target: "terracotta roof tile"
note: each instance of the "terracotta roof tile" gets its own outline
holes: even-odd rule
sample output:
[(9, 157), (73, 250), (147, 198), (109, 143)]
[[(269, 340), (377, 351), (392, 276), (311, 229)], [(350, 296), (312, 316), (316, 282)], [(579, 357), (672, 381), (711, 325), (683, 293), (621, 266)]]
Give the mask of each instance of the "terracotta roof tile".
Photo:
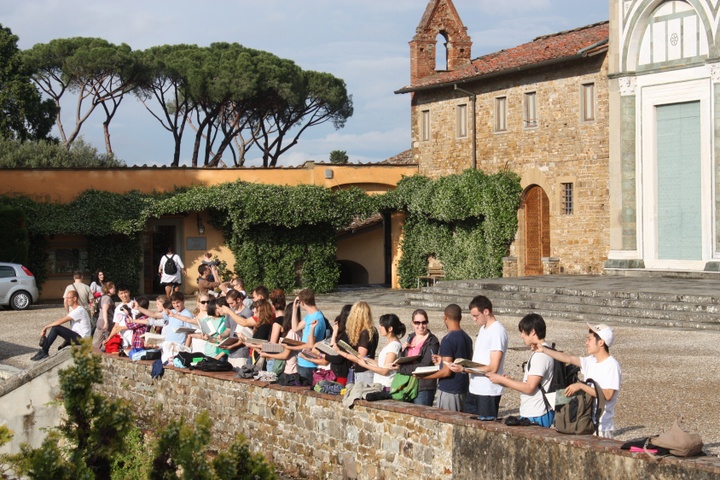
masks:
[(608, 22), (602, 22), (571, 30), (539, 37), (528, 43), (489, 54), (472, 60), (471, 64), (450, 72), (442, 72), (422, 79), (415, 84), (403, 88), (395, 93), (404, 93), (418, 89), (424, 89), (456, 82), (464, 82), (490, 75), (494, 75), (542, 64), (547, 62), (568, 60), (580, 54), (587, 48), (593, 53), (598, 53), (593, 47), (599, 47), (602, 42), (607, 42), (609, 35)]

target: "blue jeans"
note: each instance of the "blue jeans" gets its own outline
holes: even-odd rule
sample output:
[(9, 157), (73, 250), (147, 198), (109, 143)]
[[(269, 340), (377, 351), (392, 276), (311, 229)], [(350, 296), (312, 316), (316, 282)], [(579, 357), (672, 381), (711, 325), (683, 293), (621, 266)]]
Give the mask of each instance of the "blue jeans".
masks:
[[(555, 412), (551, 410), (544, 415), (536, 417), (528, 417), (527, 419), (534, 423), (543, 427), (549, 428), (552, 424), (554, 420)], [(526, 417), (521, 417), (524, 418)]]
[(433, 403), (435, 395), (435, 390), (423, 390), (419, 391), (417, 397), (413, 401), (414, 404), (419, 405), (429, 406), (433, 406)]

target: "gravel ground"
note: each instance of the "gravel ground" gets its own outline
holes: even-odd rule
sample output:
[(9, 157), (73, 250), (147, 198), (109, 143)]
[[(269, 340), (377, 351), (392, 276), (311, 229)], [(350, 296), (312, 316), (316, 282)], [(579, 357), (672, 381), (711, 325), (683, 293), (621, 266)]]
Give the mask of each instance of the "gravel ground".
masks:
[[(620, 363), (623, 372), (621, 389), (616, 411), (616, 437), (621, 440), (659, 434), (668, 429), (677, 417), (682, 416), (686, 430), (700, 434), (705, 442), (705, 452), (712, 455), (720, 455), (720, 416), (715, 413), (720, 375), (720, 332), (692, 330), (649, 328), (620, 324), (613, 326), (617, 338), (610, 352)], [(0, 336), (0, 378), (33, 365), (29, 358), (36, 352), (39, 333), (43, 326), (63, 315), (62, 304), (37, 305), (26, 311), (0, 311), (0, 320), (4, 327)], [(410, 330), (410, 317), (414, 308), (405, 305), (404, 293), (381, 289), (348, 290), (318, 297), (318, 305), (328, 318), (334, 318), (344, 304), (360, 300), (369, 301), (375, 320), (383, 313), (396, 313)], [(558, 348), (574, 355), (585, 355), (584, 343), (587, 330), (584, 323), (546, 319), (548, 326), (548, 342), (556, 342)], [(521, 364), (529, 357), (529, 351), (509, 350), (505, 363), (506, 372), (514, 378), (522, 378)], [(518, 317), (498, 317), (508, 331), (510, 348), (523, 346), (517, 328)], [(520, 396), (507, 388), (501, 402), (501, 415), (517, 414)], [(445, 334), (441, 311), (428, 309), (431, 330), (440, 337)], [(475, 338), (478, 328), (465, 310), (462, 324), (471, 337)], [(194, 299), (187, 302), (189, 308), (194, 308)]]

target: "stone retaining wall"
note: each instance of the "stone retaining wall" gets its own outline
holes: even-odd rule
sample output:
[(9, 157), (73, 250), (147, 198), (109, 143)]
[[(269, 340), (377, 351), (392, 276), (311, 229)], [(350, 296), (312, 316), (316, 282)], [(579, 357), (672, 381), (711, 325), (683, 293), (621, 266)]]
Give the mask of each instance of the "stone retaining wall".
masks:
[(151, 362), (135, 362), (106, 355), (103, 360), (105, 382), (98, 388), (105, 393), (132, 401), (141, 412), (155, 412), (158, 404), (166, 418), (192, 418), (201, 411), (208, 411), (214, 423), (214, 446), (222, 449), (240, 433), (250, 439), (252, 449), (263, 453), (286, 474), (302, 478), (353, 479), (374, 479), (397, 478), (416, 479), (543, 478), (564, 479), (589, 478), (720, 479), (720, 462), (717, 457), (651, 460), (644, 455), (620, 451), (621, 442), (584, 436), (568, 436), (538, 427), (509, 427), (496, 423), (481, 423), (468, 415), (392, 401), (374, 402), (357, 401), (353, 409), (345, 408), (338, 397), (317, 394), (305, 388), (291, 388), (235, 378), (233, 373), (190, 372), (169, 367), (160, 381), (153, 382), (150, 376)]

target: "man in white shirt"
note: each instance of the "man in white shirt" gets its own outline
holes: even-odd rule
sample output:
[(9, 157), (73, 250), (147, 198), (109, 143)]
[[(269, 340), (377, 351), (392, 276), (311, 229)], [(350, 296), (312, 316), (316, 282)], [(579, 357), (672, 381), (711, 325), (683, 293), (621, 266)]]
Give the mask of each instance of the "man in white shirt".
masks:
[[(540, 389), (541, 385), (545, 392), (549, 392), (553, 378), (554, 360), (546, 353), (533, 352), (528, 361), (523, 364), (524, 376), (522, 381), (514, 380), (507, 376), (491, 373), (486, 374), (488, 379), (495, 384), (501, 385), (520, 392), (520, 416), (529, 420), (533, 423), (545, 427), (550, 427), (553, 422), (555, 412), (545, 400), (544, 395)], [(527, 347), (536, 344), (545, 346), (546, 326), (544, 319), (539, 314), (531, 313), (521, 319), (518, 326), (522, 340)]]
[[(492, 303), (486, 296), (478, 295), (472, 299), (469, 306), (471, 315), (480, 328), (473, 351), (473, 361), (485, 365), (480, 369), (485, 373), (496, 373), (500, 375), (504, 374), (504, 361), (508, 343), (508, 337), (505, 329), (492, 313)], [(480, 420), (492, 420), (497, 419), (503, 387), (492, 383), (484, 374), (474, 374), (470, 372), (469, 392), (465, 402), (464, 412), (476, 414)], [(454, 364), (449, 366), (454, 372), (462, 372), (466, 370), (462, 367)]]
[[(174, 291), (179, 291), (182, 281), (182, 277), (186, 275), (187, 271), (179, 255), (175, 254), (171, 246), (167, 249), (167, 254), (162, 257), (159, 264), (158, 271), (160, 278), (160, 284), (165, 290), (166, 296), (169, 298)], [(174, 267), (170, 269), (166, 268), (166, 263), (170, 263)]]
[[(64, 300), (70, 311), (67, 315), (43, 327), (41, 333), (41, 337), (46, 337), (41, 349), (30, 359), (34, 361), (42, 360), (49, 357), (49, 350), (52, 344), (58, 336), (62, 337), (65, 341), (64, 345), (68, 345), (72, 342), (78, 344), (80, 338), (85, 338), (91, 336), (91, 327), (89, 313), (78, 303), (78, 293), (73, 290), (67, 292)], [(63, 324), (71, 321), (71, 328), (66, 328)]]
[[(614, 342), (614, 333), (608, 325), (602, 324), (593, 325), (587, 324), (589, 331), (586, 341), (588, 356), (584, 357), (573, 356), (546, 348), (539, 344), (533, 344), (531, 348), (537, 352), (545, 353), (557, 361), (578, 366), (585, 380), (592, 379), (597, 383), (606, 400), (604, 411), (599, 420), (598, 436), (609, 438), (614, 438), (614, 425), (615, 405), (617, 401), (621, 380), (621, 371), (620, 366), (616, 359), (609, 354), (609, 348)], [(595, 388), (582, 382), (577, 382), (567, 387), (564, 394), (569, 397), (581, 390), (594, 397), (596, 396)]]

